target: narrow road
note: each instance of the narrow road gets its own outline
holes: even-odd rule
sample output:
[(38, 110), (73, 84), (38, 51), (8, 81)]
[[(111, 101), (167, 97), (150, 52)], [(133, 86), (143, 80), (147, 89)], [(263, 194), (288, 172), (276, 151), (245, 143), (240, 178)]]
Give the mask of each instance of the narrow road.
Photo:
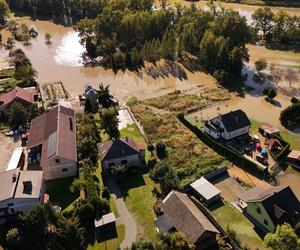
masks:
[(108, 181), (108, 186), (110, 190), (112, 196), (116, 204), (119, 214), (120, 218), (117, 218), (117, 225), (124, 225), (125, 227), (125, 237), (121, 244), (120, 245), (120, 249), (124, 249), (128, 247), (131, 247), (132, 243), (136, 240), (137, 236), (137, 227), (136, 223), (127, 208), (121, 192), (114, 178), (109, 178)]

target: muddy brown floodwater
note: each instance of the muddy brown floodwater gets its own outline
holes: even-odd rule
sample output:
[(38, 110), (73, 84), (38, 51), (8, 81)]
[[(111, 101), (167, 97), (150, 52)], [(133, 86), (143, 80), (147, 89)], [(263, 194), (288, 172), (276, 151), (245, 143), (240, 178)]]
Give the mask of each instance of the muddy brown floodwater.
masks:
[[(216, 82), (211, 76), (202, 72), (191, 73), (187, 71), (187, 80), (182, 81), (173, 77), (158, 78), (156, 79), (150, 77), (145, 74), (141, 77), (135, 73), (126, 70), (125, 72), (120, 71), (116, 74), (111, 70), (107, 70), (101, 67), (83, 67), (81, 59), (81, 55), (84, 49), (79, 42), (78, 34), (71, 28), (64, 27), (47, 21), (32, 21), (28, 19), (20, 21), (35, 26), (39, 33), (38, 38), (32, 40), (31, 46), (24, 46), (20, 43), (15, 44), (17, 47), (22, 48), (31, 61), (38, 74), (37, 78), (38, 82), (43, 83), (60, 80), (62, 81), (71, 95), (76, 95), (83, 92), (83, 88), (86, 83), (90, 83), (96, 87), (102, 82), (106, 85), (110, 85), (111, 92), (122, 102), (130, 96), (136, 96), (140, 98), (145, 98), (164, 94), (175, 89), (181, 90), (190, 88), (196, 85), (203, 84), (208, 85)], [(49, 32), (52, 37), (52, 42), (50, 46), (45, 43), (45, 32)]]

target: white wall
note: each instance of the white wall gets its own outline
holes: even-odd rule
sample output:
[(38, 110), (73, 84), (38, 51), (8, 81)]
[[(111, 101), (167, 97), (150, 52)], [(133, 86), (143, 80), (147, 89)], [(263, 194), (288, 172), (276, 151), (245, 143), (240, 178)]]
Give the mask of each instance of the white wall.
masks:
[(244, 134), (249, 133), (249, 130), (250, 126), (248, 126), (237, 130), (235, 130), (231, 132), (227, 132), (226, 128), (225, 130), (224, 128), (224, 132), (222, 132), (221, 136), (226, 140), (228, 140)]
[(102, 166), (104, 169), (108, 169), (110, 167), (108, 167), (110, 163), (114, 163), (116, 165), (121, 165), (121, 163), (123, 160), (127, 160), (126, 166), (141, 166), (142, 164), (142, 160), (141, 162), (140, 156), (139, 154), (135, 154), (127, 157), (117, 158), (113, 160), (107, 160), (102, 162)]
[[(42, 169), (44, 174), (45, 180), (49, 180), (74, 176), (77, 174), (77, 162), (75, 161), (70, 160), (58, 157), (54, 157), (49, 161), (47, 166), (42, 166)], [(57, 164), (56, 159), (60, 159), (60, 163), (58, 163)], [(62, 171), (66, 169), (68, 170), (66, 171)]]

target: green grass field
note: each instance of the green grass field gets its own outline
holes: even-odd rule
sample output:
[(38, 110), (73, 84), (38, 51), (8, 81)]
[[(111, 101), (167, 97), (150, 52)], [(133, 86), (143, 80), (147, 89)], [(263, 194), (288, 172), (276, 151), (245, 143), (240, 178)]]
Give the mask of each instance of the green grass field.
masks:
[(52, 203), (56, 204), (56, 203), (60, 205), (62, 209), (63, 210), (68, 207), (78, 198), (78, 194), (75, 194), (71, 192), (69, 188), (72, 183), (74, 178), (73, 177), (70, 177), (66, 178), (48, 181), (46, 183), (46, 193), (49, 194), (49, 198)]
[(119, 225), (118, 227), (117, 225), (117, 232), (110, 230), (99, 234), (98, 242), (92, 243), (87, 246), (87, 249), (90, 250), (117, 250), (119, 247), (125, 236), (125, 228), (123, 225)]
[(244, 215), (231, 205), (229, 203), (225, 203), (223, 206), (216, 209), (211, 212), (214, 217), (226, 231), (228, 227), (233, 230), (237, 232), (237, 237), (241, 242), (243, 246), (247, 246), (246, 245), (252, 249), (259, 249), (261, 250), (266, 249), (263, 244), (263, 241), (258, 234), (254, 229), (254, 224), (251, 223)]
[(153, 210), (153, 206), (155, 202), (155, 198), (152, 193), (152, 189), (156, 186), (155, 185), (146, 172), (141, 171), (136, 174), (122, 178), (118, 182), (120, 188), (123, 193), (126, 205), (129, 211), (133, 216), (138, 226), (138, 237), (141, 237), (151, 239), (155, 239), (155, 228), (154, 223), (155, 215)]

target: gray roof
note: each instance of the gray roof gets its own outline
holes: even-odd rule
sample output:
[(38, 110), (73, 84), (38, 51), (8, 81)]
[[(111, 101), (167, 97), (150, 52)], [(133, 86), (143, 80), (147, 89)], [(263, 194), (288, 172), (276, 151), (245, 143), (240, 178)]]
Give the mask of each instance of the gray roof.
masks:
[(96, 228), (112, 223), (116, 221), (116, 219), (114, 213), (108, 213), (110, 214), (106, 214), (102, 216), (99, 220), (95, 220), (94, 223)]
[(220, 194), (221, 192), (220, 190), (208, 181), (203, 177), (202, 177), (191, 184), (190, 185), (195, 191), (207, 200), (209, 200), (214, 197)]
[(209, 232), (215, 234), (220, 232), (217, 229), (199, 209), (186, 194), (176, 191), (171, 191), (166, 197), (163, 201), (161, 207), (163, 212), (168, 219), (171, 224), (175, 227), (177, 231), (183, 232), (191, 243), (195, 244), (205, 233)]
[(286, 187), (284, 186), (276, 186), (269, 189), (265, 189), (259, 186), (257, 186), (243, 193), (239, 196), (240, 199), (246, 202), (258, 202), (263, 200), (271, 196), (275, 193), (280, 191)]
[(245, 112), (239, 109), (240, 110), (232, 111), (223, 115), (221, 115), (221, 120), (223, 124), (227, 131), (228, 132), (234, 131), (251, 125), (251, 123)]
[[(0, 202), (11, 198), (38, 198), (43, 184), (43, 175), (42, 171), (22, 171), (18, 168), (6, 172), (0, 173), (0, 181), (1, 185), (0, 192)], [(24, 182), (31, 182), (32, 186), (30, 193), (24, 191)]]

